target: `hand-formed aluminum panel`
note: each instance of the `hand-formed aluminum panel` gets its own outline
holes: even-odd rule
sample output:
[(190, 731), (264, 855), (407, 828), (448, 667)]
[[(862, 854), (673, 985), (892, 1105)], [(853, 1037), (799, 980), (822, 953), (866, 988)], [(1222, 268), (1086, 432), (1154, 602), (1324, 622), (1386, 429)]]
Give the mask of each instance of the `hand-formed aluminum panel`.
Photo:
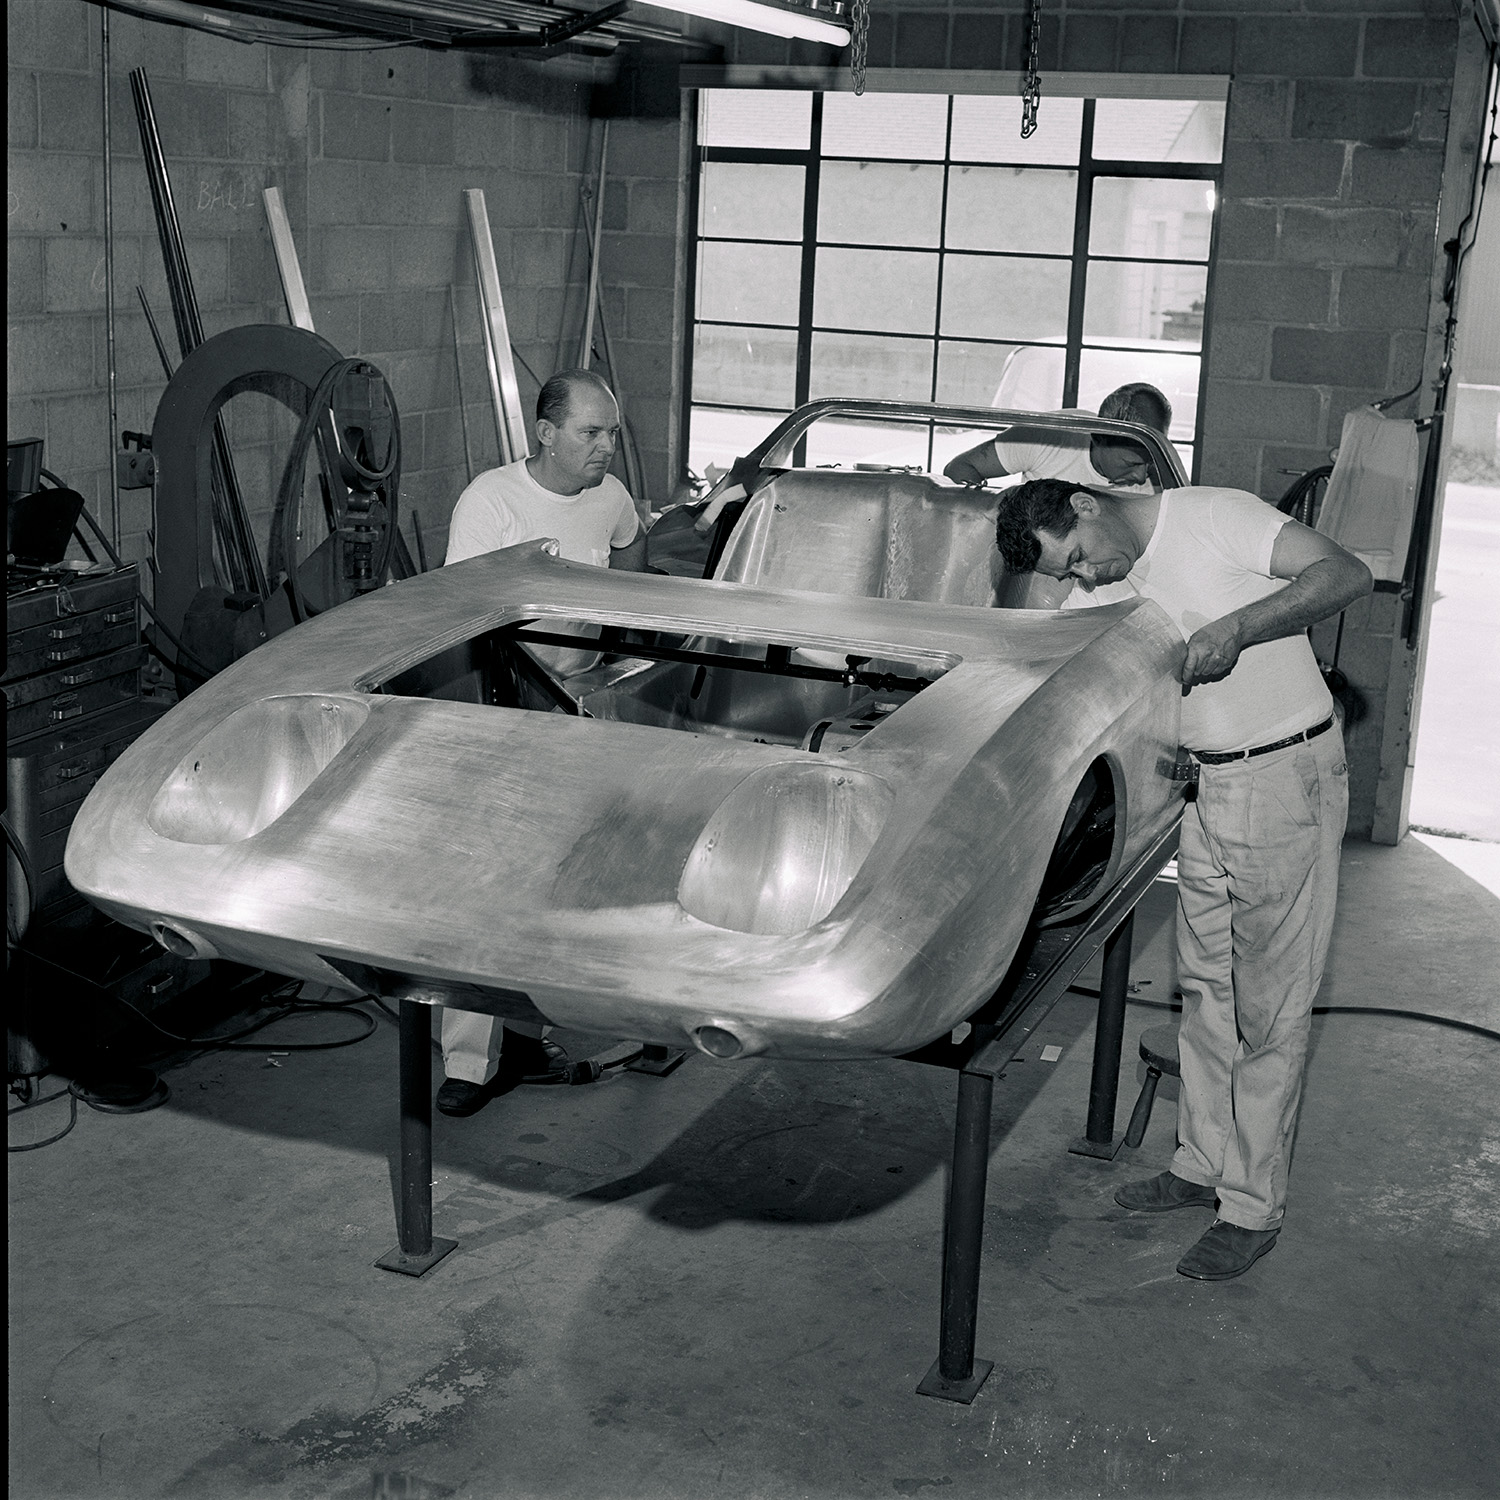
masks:
[[(1015, 950), (1078, 789), (1101, 764), (1114, 787), (1114, 844), (1096, 896), (1179, 811), (1181, 789), (1169, 776), (1177, 745), (1181, 638), (1160, 610), (1145, 601), (1059, 615), (614, 572), (566, 562), (531, 542), (384, 588), (275, 638), (193, 693), (126, 752), (83, 804), (67, 848), (68, 879), (109, 913), (182, 949), (346, 985), (388, 982), (416, 995), (610, 1034), (676, 1045), (713, 1026), (715, 1048), (805, 1057), (900, 1054), (951, 1030), (989, 993)], [(528, 621), (535, 630), (600, 626), (703, 649), (717, 665), (631, 659), (630, 649), (564, 685), (564, 712), (545, 710), (509, 630)], [(723, 659), (767, 652), (805, 674), (854, 658), (870, 676), (860, 685), (731, 670)], [(925, 690), (879, 688), (928, 678)]]

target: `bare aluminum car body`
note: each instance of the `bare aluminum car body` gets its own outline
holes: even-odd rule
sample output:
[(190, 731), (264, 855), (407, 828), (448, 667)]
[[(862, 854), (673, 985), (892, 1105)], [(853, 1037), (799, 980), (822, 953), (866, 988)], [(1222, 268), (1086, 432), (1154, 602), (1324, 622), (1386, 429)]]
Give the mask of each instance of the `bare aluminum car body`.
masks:
[[(756, 493), (713, 582), (608, 571), (560, 560), (544, 543), (521, 544), (383, 589), (316, 618), (254, 651), (181, 702), (103, 776), (76, 819), (65, 858), (69, 880), (111, 915), (188, 954), (219, 956), (312, 980), (731, 1056), (848, 1057), (907, 1053), (955, 1027), (994, 989), (1057, 866), (1059, 837), (1078, 818), (1080, 788), (1107, 786), (1111, 815), (1098, 865), (1081, 885), (1054, 891), (1062, 915), (1094, 902), (1181, 810), (1176, 761), (1181, 636), (1148, 601), (1057, 614), (995, 607), (993, 499), (909, 474), (792, 472)], [(539, 631), (578, 636), (598, 628), (621, 632), (552, 681), (553, 704), (538, 700)]]

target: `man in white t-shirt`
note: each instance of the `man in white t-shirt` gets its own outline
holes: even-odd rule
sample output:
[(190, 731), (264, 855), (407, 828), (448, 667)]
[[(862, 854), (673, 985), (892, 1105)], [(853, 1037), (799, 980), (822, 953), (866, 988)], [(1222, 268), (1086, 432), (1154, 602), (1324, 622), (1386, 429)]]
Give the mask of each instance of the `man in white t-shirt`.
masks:
[[(955, 457), (945, 468), (945, 476), (963, 485), (980, 486), (988, 479), (1017, 474), (1025, 479), (1053, 478), (1096, 487), (1149, 487), (1153, 473), (1145, 448), (1126, 439), (1083, 433), (1066, 433), (1015, 426)], [(1110, 393), (1098, 408), (1100, 417), (1139, 422), (1166, 437), (1173, 411), (1165, 395), (1147, 383), (1131, 383)], [(1080, 409), (1069, 409), (1068, 415), (1093, 415)]]
[(1078, 582), (1068, 606), (1112, 602), (1123, 590), (1156, 600), (1186, 640), (1180, 739), (1198, 765), (1197, 797), (1184, 809), (1179, 856), (1178, 977), (1182, 995), (1178, 1148), (1168, 1171), (1118, 1190), (1115, 1201), (1138, 1212), (1217, 1204), (1217, 1219), (1176, 1268), (1194, 1279), (1224, 1280), (1241, 1274), (1273, 1246), (1280, 1228), (1313, 1004), (1331, 935), (1349, 790), (1341, 731), (1305, 631), (1371, 591), (1370, 571), (1350, 553), (1244, 491), (1196, 486), (1146, 494), (1096, 493), (1056, 479), (1024, 483), (1001, 496), (996, 538), (1008, 568)]
[[(538, 454), (479, 475), (460, 495), (451, 519), (445, 565), (534, 539), (556, 538), (563, 559), (639, 571), (645, 567), (645, 540), (632, 499), (624, 485), (608, 472), (621, 433), (618, 407), (608, 385), (594, 373), (582, 369), (560, 372), (544, 384), (536, 402)], [(542, 1027), (445, 1007), (441, 1026), (445, 1079), (435, 1099), (440, 1112), (469, 1116), (502, 1091), (501, 1084), (549, 1071), (558, 1058), (542, 1039)]]

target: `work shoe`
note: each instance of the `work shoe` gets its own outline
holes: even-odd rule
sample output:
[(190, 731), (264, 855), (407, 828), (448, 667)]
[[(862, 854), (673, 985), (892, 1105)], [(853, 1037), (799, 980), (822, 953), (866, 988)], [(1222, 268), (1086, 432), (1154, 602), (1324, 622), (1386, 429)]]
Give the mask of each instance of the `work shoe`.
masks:
[(501, 1083), (498, 1073), (496, 1078), (487, 1083), (478, 1083), (456, 1078), (446, 1078), (437, 1093), (435, 1101), (437, 1109), (445, 1115), (463, 1117), (475, 1114), (494, 1097), (513, 1086), (513, 1082)]
[(1114, 1195), (1114, 1201), (1127, 1209), (1144, 1212), (1158, 1212), (1187, 1207), (1215, 1207), (1217, 1189), (1185, 1180), (1167, 1170), (1151, 1178), (1122, 1186)]
[(1240, 1276), (1260, 1257), (1272, 1250), (1280, 1229), (1251, 1230), (1217, 1219), (1210, 1228), (1187, 1252), (1175, 1268), (1179, 1273), (1194, 1279), (1209, 1281), (1223, 1281)]
[(515, 1082), (565, 1075), (569, 1064), (568, 1054), (562, 1046), (553, 1042), (524, 1035), (507, 1029), (503, 1034), (498, 1076), (503, 1076)]

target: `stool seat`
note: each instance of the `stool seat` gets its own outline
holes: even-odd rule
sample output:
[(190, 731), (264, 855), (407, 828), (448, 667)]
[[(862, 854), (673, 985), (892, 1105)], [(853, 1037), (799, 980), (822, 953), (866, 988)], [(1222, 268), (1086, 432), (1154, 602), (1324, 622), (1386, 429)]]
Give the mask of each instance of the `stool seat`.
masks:
[(1179, 1031), (1175, 1024), (1167, 1024), (1147, 1029), (1142, 1035), (1139, 1044), (1140, 1056), (1148, 1065), (1169, 1076), (1180, 1077), (1177, 1036)]

